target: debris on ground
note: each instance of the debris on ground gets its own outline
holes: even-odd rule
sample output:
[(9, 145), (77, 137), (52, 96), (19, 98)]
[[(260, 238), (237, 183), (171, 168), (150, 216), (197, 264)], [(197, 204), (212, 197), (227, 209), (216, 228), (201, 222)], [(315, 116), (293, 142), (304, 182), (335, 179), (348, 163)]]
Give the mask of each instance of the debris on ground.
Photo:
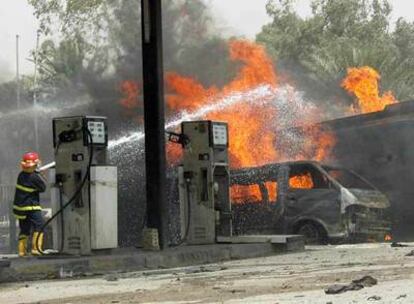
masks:
[(363, 286), (356, 284), (350, 283), (352, 284), (346, 285), (342, 285), (336, 284), (332, 285), (325, 289), (325, 293), (328, 294), (338, 294), (343, 293), (347, 291), (355, 290), (359, 290), (363, 288)]
[(399, 295), (396, 299), (398, 300), (404, 298), (408, 297), (407, 296), (406, 294), (402, 294), (404, 295)]
[(413, 250), (407, 254), (405, 255), (408, 256), (414, 256), (414, 250)]
[(115, 275), (108, 275), (104, 277), (105, 280), (109, 282), (119, 281), (118, 280), (119, 278)]
[(364, 287), (371, 287), (377, 284), (379, 282), (376, 279), (370, 276), (365, 276), (362, 278), (357, 280), (353, 280), (352, 283), (360, 284)]
[(191, 268), (184, 272), (191, 274), (199, 273), (214, 272), (220, 271), (228, 269), (227, 267), (208, 266), (207, 266), (201, 266), (194, 269), (195, 268)]
[(233, 289), (229, 291), (234, 294), (235, 293), (242, 293), (247, 291), (243, 289)]
[(391, 245), (391, 247), (398, 247), (396, 248), (401, 247), (408, 247), (408, 245), (399, 243), (397, 242), (392, 242)]
[(335, 284), (330, 286), (325, 289), (325, 293), (328, 294), (338, 294), (343, 293), (348, 291), (364, 289), (362, 288), (367, 287), (371, 287), (377, 284), (377, 280), (374, 278), (370, 276), (365, 276), (360, 279), (354, 280), (349, 284), (347, 285), (339, 284)]
[(371, 301), (378, 301), (382, 299), (380, 296), (377, 296), (375, 295), (370, 297), (366, 300)]

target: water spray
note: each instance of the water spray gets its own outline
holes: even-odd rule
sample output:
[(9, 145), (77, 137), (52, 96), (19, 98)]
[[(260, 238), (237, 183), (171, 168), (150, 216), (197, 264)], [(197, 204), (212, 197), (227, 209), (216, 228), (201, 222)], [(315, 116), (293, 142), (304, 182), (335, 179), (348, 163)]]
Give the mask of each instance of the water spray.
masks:
[[(176, 118), (172, 120), (165, 125), (166, 130), (173, 129), (179, 126), (184, 121), (190, 121), (201, 118), (210, 113), (215, 111), (222, 110), (241, 102), (246, 101), (254, 102), (256, 104), (260, 103), (265, 104), (270, 101), (275, 94), (275, 90), (269, 85), (261, 85), (251, 90), (230, 94), (217, 100), (212, 100), (206, 105), (191, 113), (184, 111)], [(134, 141), (140, 141), (144, 139), (146, 133), (139, 131), (119, 138), (110, 142), (108, 148), (111, 150), (126, 143)]]

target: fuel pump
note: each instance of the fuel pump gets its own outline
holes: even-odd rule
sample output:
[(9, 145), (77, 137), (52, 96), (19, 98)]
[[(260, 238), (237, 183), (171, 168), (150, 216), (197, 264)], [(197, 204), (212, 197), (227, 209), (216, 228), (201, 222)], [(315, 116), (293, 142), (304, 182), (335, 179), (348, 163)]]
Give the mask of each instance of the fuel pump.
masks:
[(107, 166), (107, 149), (108, 139), (106, 117), (84, 116), (53, 118), (53, 140), (55, 151), (55, 162), (54, 189), (52, 189), (52, 207), (57, 221), (54, 222), (54, 247), (62, 253), (80, 255), (89, 255), (93, 249), (117, 248), (117, 168), (113, 166)]
[(232, 226), (231, 207), (229, 193), (228, 127), (227, 123), (208, 121), (182, 122), (182, 131), (179, 137), (171, 140), (181, 143), (184, 147), (183, 164), (178, 168), (181, 223), (181, 234), (187, 244), (207, 244), (216, 243), (216, 236), (232, 236)]

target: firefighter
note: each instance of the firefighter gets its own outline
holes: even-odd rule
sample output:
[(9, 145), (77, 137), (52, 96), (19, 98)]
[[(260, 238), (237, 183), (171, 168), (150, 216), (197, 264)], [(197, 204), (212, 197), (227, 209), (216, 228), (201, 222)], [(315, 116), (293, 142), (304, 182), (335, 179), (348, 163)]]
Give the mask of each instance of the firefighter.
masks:
[(22, 170), (19, 175), (17, 180), (13, 211), (15, 216), (18, 220), (20, 229), (18, 245), (18, 255), (21, 257), (26, 256), (28, 240), (32, 230), (33, 230), (31, 255), (40, 255), (41, 253), (43, 242), (43, 234), (41, 230), (43, 222), (39, 197), (39, 193), (44, 192), (46, 188), (46, 182), (43, 176), (36, 170), (40, 165), (39, 155), (35, 152), (24, 153), (22, 158), (21, 165)]

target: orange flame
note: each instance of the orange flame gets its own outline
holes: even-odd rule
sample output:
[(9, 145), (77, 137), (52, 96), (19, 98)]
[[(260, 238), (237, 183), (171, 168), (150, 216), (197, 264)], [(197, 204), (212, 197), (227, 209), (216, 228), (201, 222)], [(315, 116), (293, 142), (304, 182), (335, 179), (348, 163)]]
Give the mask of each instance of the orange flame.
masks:
[(386, 234), (384, 237), (384, 241), (388, 242), (391, 241), (392, 241), (392, 236), (390, 234)]
[(132, 80), (127, 80), (125, 81), (121, 82), (119, 90), (124, 96), (119, 102), (124, 108), (129, 109), (133, 109), (138, 108), (141, 103), (140, 104), (139, 97), (140, 91), (139, 86), (137, 82)]
[(341, 85), (350, 95), (355, 95), (357, 104), (350, 109), (353, 114), (374, 112), (383, 110), (387, 105), (396, 103), (397, 101), (390, 91), (385, 92), (382, 97), (379, 94), (379, 87), (378, 83), (381, 77), (376, 70), (367, 66), (359, 68), (348, 68), (347, 76), (343, 81)]
[(233, 185), (230, 189), (230, 194), (231, 200), (233, 203), (260, 202), (262, 201), (262, 197), (259, 185), (255, 184), (253, 185)]
[[(167, 86), (175, 93), (167, 96), (167, 104), (171, 110), (195, 110), (205, 105), (212, 99), (238, 92), (243, 92), (264, 84), (276, 86), (277, 78), (271, 61), (263, 47), (254, 43), (242, 40), (234, 40), (229, 43), (229, 48), (231, 60), (244, 63), (235, 79), (221, 89), (215, 87), (205, 88), (193, 79), (183, 77), (174, 73), (168, 73), (166, 77)], [(274, 146), (275, 134), (268, 129), (269, 122), (275, 115), (275, 109), (269, 106), (250, 104), (248, 100), (235, 106), (208, 114), (204, 119), (229, 122), (230, 156), (232, 167), (244, 167), (261, 165), (278, 159)]]
[[(165, 79), (168, 92), (166, 98), (169, 114), (173, 114), (183, 111), (194, 112), (211, 103), (236, 93), (248, 92), (261, 86), (267, 86), (273, 90), (277, 88), (279, 78), (276, 74), (274, 66), (263, 46), (244, 40), (231, 40), (229, 44), (230, 59), (239, 64), (240, 68), (233, 80), (221, 88), (215, 87), (205, 87), (194, 79), (171, 72), (166, 73)], [(268, 102), (253, 102), (247, 99), (234, 105), (207, 114), (199, 119), (205, 119), (228, 122), (229, 128), (229, 145), (230, 163), (232, 168), (259, 166), (272, 162), (282, 161), (283, 156), (280, 150), (281, 146), (277, 139), (275, 128), (279, 118), (285, 114), (278, 113), (277, 106)], [(301, 145), (300, 151), (289, 153), (288, 158), (296, 160), (305, 159), (321, 160), (327, 157), (335, 142), (334, 137), (317, 126), (304, 129), (305, 139)], [(248, 186), (232, 187), (231, 196), (233, 201), (244, 200), (257, 201), (262, 199), (260, 189), (256, 186)], [(126, 95), (120, 104), (129, 109), (133, 109), (138, 106), (139, 87), (127, 82), (121, 86)], [(176, 162), (182, 153), (180, 146), (169, 144), (167, 148), (169, 164)], [(275, 201), (277, 194), (277, 184), (273, 185), (268, 185), (269, 201)], [(299, 119), (293, 119), (288, 127), (294, 127), (304, 122)], [(286, 100), (288, 104), (292, 102), (289, 96)]]
[(273, 181), (269, 181), (265, 182), (265, 184), (266, 190), (267, 188), (269, 202), (276, 202), (277, 200), (277, 183)]
[(294, 176), (289, 178), (289, 184), (291, 188), (300, 189), (310, 189), (314, 188), (314, 186), (311, 174), (309, 172), (307, 173), (306, 173)]

